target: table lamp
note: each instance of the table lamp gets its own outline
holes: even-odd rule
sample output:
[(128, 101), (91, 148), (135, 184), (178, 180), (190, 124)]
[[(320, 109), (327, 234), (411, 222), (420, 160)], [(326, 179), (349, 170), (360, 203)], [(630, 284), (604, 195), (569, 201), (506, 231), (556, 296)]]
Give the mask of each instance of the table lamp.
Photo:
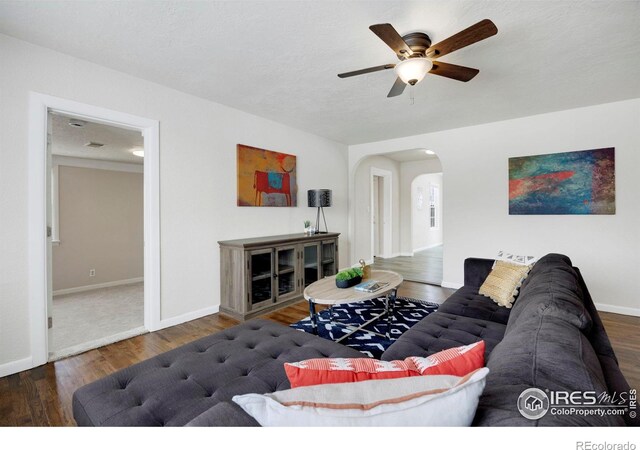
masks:
[[(332, 202), (332, 191), (328, 189), (317, 189), (313, 190), (307, 190), (308, 198), (308, 206), (317, 208), (316, 230), (315, 234), (322, 233), (328, 233), (328, 230), (325, 217), (323, 207), (330, 207)], [(319, 228), (319, 220), (321, 210), (324, 223), (325, 227), (325, 231), (321, 232)]]

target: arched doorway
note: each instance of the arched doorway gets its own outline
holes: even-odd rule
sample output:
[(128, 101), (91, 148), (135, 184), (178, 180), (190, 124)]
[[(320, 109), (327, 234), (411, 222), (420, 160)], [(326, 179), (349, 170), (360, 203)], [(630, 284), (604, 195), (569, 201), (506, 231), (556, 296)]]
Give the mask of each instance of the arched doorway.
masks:
[[(378, 268), (396, 271), (409, 281), (438, 285), (442, 284), (443, 215), (443, 204), (444, 180), (442, 166), (435, 152), (424, 149), (412, 149), (365, 157), (355, 169), (354, 184), (355, 191), (354, 244), (356, 259), (363, 258)], [(390, 213), (387, 223), (382, 223), (382, 228), (391, 234), (385, 241), (391, 248), (384, 251), (375, 245), (380, 236), (380, 209), (375, 207), (382, 200), (381, 189), (389, 189), (390, 202), (384, 202), (385, 213)], [(390, 175), (383, 180), (376, 175), (379, 168)]]

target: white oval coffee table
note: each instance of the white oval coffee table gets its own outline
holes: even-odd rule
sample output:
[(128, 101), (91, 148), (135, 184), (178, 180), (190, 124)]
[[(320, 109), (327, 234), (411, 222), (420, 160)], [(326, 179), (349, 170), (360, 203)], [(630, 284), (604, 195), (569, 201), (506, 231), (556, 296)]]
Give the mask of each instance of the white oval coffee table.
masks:
[[(334, 306), (339, 304), (354, 303), (385, 296), (385, 307), (384, 311), (357, 327), (340, 323), (333, 322), (348, 328), (352, 331), (335, 342), (339, 342), (386, 315), (387, 321), (387, 338), (389, 338), (390, 319), (391, 319), (398, 286), (403, 282), (402, 276), (395, 272), (383, 270), (372, 270), (370, 277), (362, 282), (374, 280), (379, 283), (388, 283), (374, 292), (357, 291), (355, 287), (345, 288), (338, 288), (335, 283), (336, 276), (327, 277), (311, 284), (304, 291), (304, 297), (308, 301), (311, 321), (314, 334), (318, 334), (318, 320), (315, 305), (318, 304)], [(368, 332), (377, 333), (367, 330)]]

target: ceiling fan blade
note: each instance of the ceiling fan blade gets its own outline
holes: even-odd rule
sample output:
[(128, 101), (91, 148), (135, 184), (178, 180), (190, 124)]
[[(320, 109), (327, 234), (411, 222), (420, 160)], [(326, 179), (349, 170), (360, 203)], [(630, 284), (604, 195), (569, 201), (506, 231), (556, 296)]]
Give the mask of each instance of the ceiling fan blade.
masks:
[(498, 30), (494, 23), (490, 19), (485, 19), (438, 43), (431, 46), (427, 51), (427, 56), (432, 59), (436, 59), (442, 56), (497, 34)]
[(387, 65), (382, 65), (354, 71), (345, 73), (338, 74), (338, 77), (343, 78), (355, 76), (368, 73), (379, 71), (387, 69), (391, 69), (395, 67), (395, 64), (385, 64)]
[(369, 27), (372, 32), (373, 32), (383, 41), (399, 56), (409, 56), (413, 53), (411, 49), (391, 24), (386, 23), (384, 24), (377, 24)]
[(398, 96), (402, 94), (406, 86), (406, 85), (398, 76), (394, 84), (388, 94), (387, 97), (393, 97)]
[(434, 61), (433, 66), (429, 73), (465, 82), (469, 81), (479, 73), (478, 69), (466, 67), (458, 65), (450, 64), (438, 61)]

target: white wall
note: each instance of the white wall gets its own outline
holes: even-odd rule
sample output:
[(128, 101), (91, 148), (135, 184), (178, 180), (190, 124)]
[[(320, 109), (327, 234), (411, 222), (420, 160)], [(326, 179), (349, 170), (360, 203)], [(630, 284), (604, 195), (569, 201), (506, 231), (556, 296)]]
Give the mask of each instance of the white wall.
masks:
[[(435, 247), (443, 244), (442, 209), (442, 173), (436, 173), (434, 174), (424, 174), (415, 178), (411, 184), (411, 231), (413, 252)], [(436, 203), (436, 227), (431, 229), (430, 204), (430, 189), (432, 185), (437, 186), (438, 192)], [(418, 204), (418, 195), (420, 189), (422, 193), (422, 208)]]
[[(349, 146), (349, 167), (352, 174), (360, 160), (366, 156), (412, 148), (429, 148), (437, 152), (444, 171), (444, 284), (454, 286), (463, 283), (463, 261), (468, 256), (494, 257), (499, 250), (542, 256), (551, 252), (566, 253), (582, 271), (595, 302), (604, 310), (640, 315), (637, 297), (637, 281), (640, 277), (640, 267), (637, 256), (640, 252), (640, 209), (637, 202), (640, 197), (640, 99), (624, 101), (439, 132)], [(602, 148), (615, 146), (616, 156), (616, 215), (512, 216), (508, 214), (508, 157)], [(351, 220), (355, 220), (355, 211), (351, 211)]]
[[(55, 291), (142, 278), (144, 265), (143, 250), (144, 245), (143, 194), (143, 173), (138, 173), (58, 165), (59, 229), (59, 245), (52, 246), (52, 287)], [(93, 277), (89, 273), (91, 269), (95, 270)]]
[[(219, 304), (219, 240), (296, 232), (302, 232), (304, 219), (313, 220), (314, 211), (306, 206), (306, 189), (328, 188), (333, 190), (333, 206), (325, 210), (330, 231), (342, 232), (340, 261), (348, 262), (347, 221), (347, 161), (346, 146), (317, 136), (34, 45), (0, 35), (0, 117), (0, 237), (0, 372), (30, 358), (28, 294), (28, 186), (27, 182), (28, 102), (30, 90), (160, 121), (161, 299), (161, 319), (169, 319), (200, 311), (210, 311)], [(236, 147), (238, 143), (297, 155), (298, 208), (257, 208), (236, 206)]]
[(400, 211), (399, 207), (400, 177), (400, 163), (383, 156), (375, 156), (363, 160), (354, 171), (354, 179), (355, 193), (353, 197), (354, 221), (354, 228), (355, 232), (352, 241), (354, 255), (348, 260), (341, 260), (341, 265), (346, 267), (345, 261), (357, 262), (360, 258), (369, 261), (373, 260), (371, 241), (371, 169), (376, 168), (391, 172), (392, 181), (391, 186), (391, 219), (392, 241), (391, 250), (392, 254), (398, 254), (399, 248)]

